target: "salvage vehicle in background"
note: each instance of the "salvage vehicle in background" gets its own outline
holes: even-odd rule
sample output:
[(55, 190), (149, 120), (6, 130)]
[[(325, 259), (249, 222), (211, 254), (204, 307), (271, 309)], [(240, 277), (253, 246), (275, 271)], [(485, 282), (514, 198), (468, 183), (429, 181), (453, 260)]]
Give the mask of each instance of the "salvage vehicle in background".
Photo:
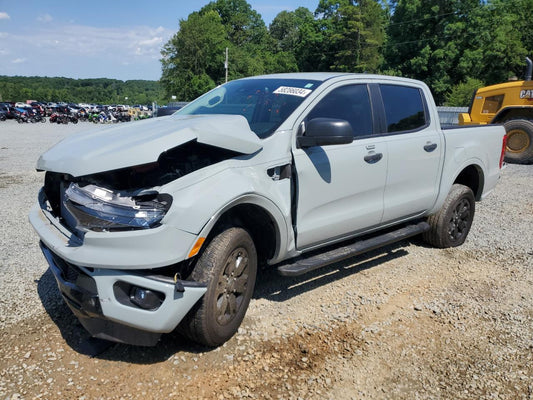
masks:
[(532, 76), (533, 62), (527, 57), (527, 71), (524, 81), (513, 81), (485, 87), (478, 89), (474, 94), (468, 113), (459, 114), (459, 125), (496, 124), (504, 124), (507, 134), (507, 143), (505, 160), (509, 162), (528, 164), (533, 163), (533, 83)]
[(170, 115), (174, 113), (189, 103), (185, 102), (173, 102), (166, 105), (158, 107), (154, 113), (154, 116), (158, 117)]
[(499, 180), (505, 145), (505, 129), (496, 125), (442, 129), (429, 87), (415, 80), (365, 74), (305, 73), (262, 76), (233, 81), (214, 89), (170, 116), (70, 136), (40, 156), (36, 169), (46, 172), (38, 200), (30, 213), (30, 221), (41, 239), (41, 248), (56, 279), (63, 298), (86, 329), (95, 337), (137, 345), (155, 345), (162, 334), (178, 328), (188, 337), (207, 346), (217, 346), (232, 338), (242, 321), (253, 293), (259, 266), (276, 268), (282, 276), (297, 276), (358, 254), (420, 234), (430, 244), (443, 248), (462, 245), (468, 235), (475, 212), (475, 203), (489, 194)]

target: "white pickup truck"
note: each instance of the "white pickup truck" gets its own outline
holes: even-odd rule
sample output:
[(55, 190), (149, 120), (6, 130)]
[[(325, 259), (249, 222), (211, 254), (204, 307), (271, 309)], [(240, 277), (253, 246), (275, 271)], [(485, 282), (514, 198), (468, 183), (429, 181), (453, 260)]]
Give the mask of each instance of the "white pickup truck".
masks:
[(116, 126), (70, 136), (40, 156), (36, 169), (46, 171), (44, 185), (29, 218), (41, 240), (41, 248), (55, 276), (63, 298), (86, 329), (95, 337), (137, 345), (155, 345), (162, 334), (178, 328), (188, 337), (207, 346), (218, 346), (232, 337), (242, 321), (254, 289), (259, 266), (276, 268), (281, 275), (294, 276), (417, 234), (436, 247), (459, 246), (465, 241), (474, 217), (475, 201), (481, 200), (496, 186), (502, 166), (505, 132), (502, 126), (489, 126), (442, 130), (428, 86), (416, 80), (361, 74), (305, 73), (263, 76), (232, 81), (205, 94), (171, 116)]

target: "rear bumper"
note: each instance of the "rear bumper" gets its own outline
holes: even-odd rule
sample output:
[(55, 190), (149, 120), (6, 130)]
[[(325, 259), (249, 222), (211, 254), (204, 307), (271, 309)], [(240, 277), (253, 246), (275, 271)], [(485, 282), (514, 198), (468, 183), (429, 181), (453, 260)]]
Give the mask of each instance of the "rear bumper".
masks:
[[(82, 267), (68, 262), (57, 255), (41, 241), (41, 249), (54, 275), (63, 298), (69, 307), (92, 336), (123, 343), (148, 346), (156, 344), (162, 333), (172, 331), (206, 291), (206, 287), (193, 282), (181, 281), (180, 291), (176, 291), (176, 285), (171, 279), (161, 276), (154, 276), (126, 271)], [(162, 302), (156, 309), (148, 310), (141, 308), (130, 301), (129, 295), (123, 288), (137, 287), (150, 290), (161, 294)]]

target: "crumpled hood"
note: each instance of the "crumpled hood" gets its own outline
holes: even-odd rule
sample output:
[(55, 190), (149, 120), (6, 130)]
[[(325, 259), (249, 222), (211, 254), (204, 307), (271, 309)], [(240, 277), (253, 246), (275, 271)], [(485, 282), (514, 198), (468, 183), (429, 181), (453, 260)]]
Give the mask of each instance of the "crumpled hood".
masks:
[(161, 153), (193, 140), (206, 144), (245, 154), (252, 154), (262, 149), (261, 141), (250, 128), (246, 119), (238, 115), (203, 115), (181, 116), (174, 115), (169, 117), (162, 117), (130, 123), (123, 123), (102, 129), (89, 131), (73, 135), (64, 139), (39, 157), (36, 168), (42, 170), (65, 173), (75, 176), (81, 176), (138, 165), (156, 162)]

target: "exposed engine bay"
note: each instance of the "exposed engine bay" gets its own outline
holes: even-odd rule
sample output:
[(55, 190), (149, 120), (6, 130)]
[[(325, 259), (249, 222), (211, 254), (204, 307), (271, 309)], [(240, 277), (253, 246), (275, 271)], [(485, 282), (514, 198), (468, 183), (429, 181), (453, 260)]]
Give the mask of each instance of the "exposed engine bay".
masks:
[[(79, 177), (53, 172), (46, 172), (44, 190), (53, 214), (61, 218), (71, 228), (78, 230), (97, 230), (136, 229), (152, 227), (160, 221), (172, 203), (171, 196), (159, 193), (154, 189), (208, 166), (237, 156), (240, 153), (191, 141), (162, 153), (156, 162)], [(138, 218), (148, 218), (148, 222)], [(94, 217), (101, 222), (95, 222)], [(123, 215), (122, 219), (116, 215)], [(101, 223), (102, 219), (107, 223)]]

